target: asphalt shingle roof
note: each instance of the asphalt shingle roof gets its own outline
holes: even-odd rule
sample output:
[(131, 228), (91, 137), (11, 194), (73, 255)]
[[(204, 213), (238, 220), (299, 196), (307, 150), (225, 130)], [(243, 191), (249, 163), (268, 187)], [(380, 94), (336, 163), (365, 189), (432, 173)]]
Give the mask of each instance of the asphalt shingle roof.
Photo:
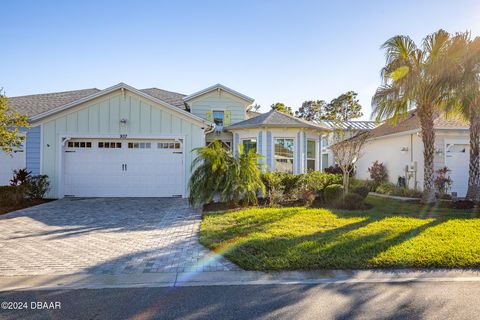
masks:
[(70, 91), (52, 93), (28, 95), (25, 96), (9, 97), (8, 102), (9, 106), (12, 106), (18, 113), (30, 116), (34, 116), (75, 101), (96, 93), (101, 90), (94, 88), (87, 89)]
[(256, 127), (262, 126), (269, 127), (308, 127), (316, 129), (327, 130), (332, 130), (325, 126), (308, 121), (280, 112), (276, 110), (271, 110), (271, 111), (243, 121), (234, 124), (227, 127), (227, 129), (236, 129)]
[(148, 88), (139, 90), (151, 96), (168, 103), (172, 105), (180, 108), (185, 109), (185, 104), (183, 100), (183, 99), (186, 95), (161, 89), (155, 88)]
[[(370, 131), (370, 138), (374, 138), (408, 131), (420, 129), (420, 121), (417, 112), (413, 110), (403, 117), (399, 119), (397, 123), (393, 123), (390, 121), (386, 121), (374, 129)], [(436, 112), (434, 116), (434, 128), (439, 129), (468, 129), (469, 127), (467, 122), (458, 117), (452, 116), (446, 116), (444, 113)]]
[[(30, 95), (13, 97), (9, 97), (8, 102), (17, 112), (31, 117), (73, 102), (97, 93), (102, 90), (95, 88), (89, 88), (80, 90)], [(185, 105), (183, 100), (184, 94), (177, 93), (156, 88), (148, 88), (146, 89), (139, 90), (151, 96), (167, 103), (185, 110)]]

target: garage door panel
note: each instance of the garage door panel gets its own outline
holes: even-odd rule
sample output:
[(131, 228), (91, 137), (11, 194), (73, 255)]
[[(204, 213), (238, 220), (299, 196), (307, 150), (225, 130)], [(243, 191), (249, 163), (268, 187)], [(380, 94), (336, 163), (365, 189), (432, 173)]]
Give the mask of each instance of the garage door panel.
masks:
[(88, 197), (98, 196), (105, 197), (125, 196), (134, 197), (166, 197), (183, 194), (183, 156), (178, 148), (178, 143), (173, 149), (157, 148), (157, 143), (162, 142), (162, 148), (164, 145), (163, 140), (153, 140), (149, 142), (130, 141), (123, 141), (121, 149), (115, 142), (115, 148), (98, 148), (99, 143), (94, 141), (89, 148), (68, 152), (75, 148), (67, 148), (65, 155), (64, 175), (65, 195)]
[(447, 144), (446, 149), (445, 164), (450, 171), (449, 175), (452, 180), (451, 192), (456, 192), (458, 197), (464, 197), (466, 194), (468, 186), (469, 162), (469, 143), (454, 143), (452, 144)]

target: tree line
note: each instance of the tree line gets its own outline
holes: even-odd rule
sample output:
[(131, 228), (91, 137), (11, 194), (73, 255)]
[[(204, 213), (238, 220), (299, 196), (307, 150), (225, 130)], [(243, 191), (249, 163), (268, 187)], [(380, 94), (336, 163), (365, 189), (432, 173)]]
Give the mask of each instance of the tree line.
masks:
[[(357, 93), (353, 91), (349, 91), (333, 99), (328, 103), (324, 100), (310, 100), (304, 101), (297, 111), (293, 111), (292, 107), (288, 106), (281, 102), (278, 102), (271, 105), (270, 108), (305, 120), (317, 122), (323, 120), (346, 121), (363, 116), (362, 108), (357, 97)], [(261, 107), (257, 104), (251, 108), (256, 111)]]

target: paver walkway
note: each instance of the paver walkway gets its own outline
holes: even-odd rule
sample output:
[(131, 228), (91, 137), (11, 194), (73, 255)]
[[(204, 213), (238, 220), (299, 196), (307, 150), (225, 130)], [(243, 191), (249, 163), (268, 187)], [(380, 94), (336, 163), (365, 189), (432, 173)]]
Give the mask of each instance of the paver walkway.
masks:
[(165, 272), (199, 272), (240, 270), (237, 266), (199, 244), (198, 237), (201, 217), (199, 212), (190, 208), (184, 199), (166, 198), (74, 198), (60, 200), (0, 216), (0, 276), (23, 275), (47, 275), (80, 273), (101, 274), (127, 274)]

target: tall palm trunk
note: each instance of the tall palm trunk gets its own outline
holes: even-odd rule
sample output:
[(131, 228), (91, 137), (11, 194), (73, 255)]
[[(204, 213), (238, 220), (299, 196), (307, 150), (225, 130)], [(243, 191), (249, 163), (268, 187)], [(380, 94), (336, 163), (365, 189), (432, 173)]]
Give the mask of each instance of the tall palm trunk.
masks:
[(474, 201), (478, 201), (479, 196), (480, 178), (480, 143), (479, 139), (480, 131), (480, 118), (477, 112), (472, 111), (469, 118), (470, 126), (470, 146), (469, 171), (468, 188), (466, 198)]
[(422, 136), (422, 140), (424, 148), (423, 154), (424, 158), (424, 180), (422, 202), (425, 203), (431, 203), (435, 201), (435, 193), (433, 181), (434, 179), (434, 156), (435, 136), (433, 118), (433, 109), (429, 105), (419, 108), (419, 115), (421, 127)]

